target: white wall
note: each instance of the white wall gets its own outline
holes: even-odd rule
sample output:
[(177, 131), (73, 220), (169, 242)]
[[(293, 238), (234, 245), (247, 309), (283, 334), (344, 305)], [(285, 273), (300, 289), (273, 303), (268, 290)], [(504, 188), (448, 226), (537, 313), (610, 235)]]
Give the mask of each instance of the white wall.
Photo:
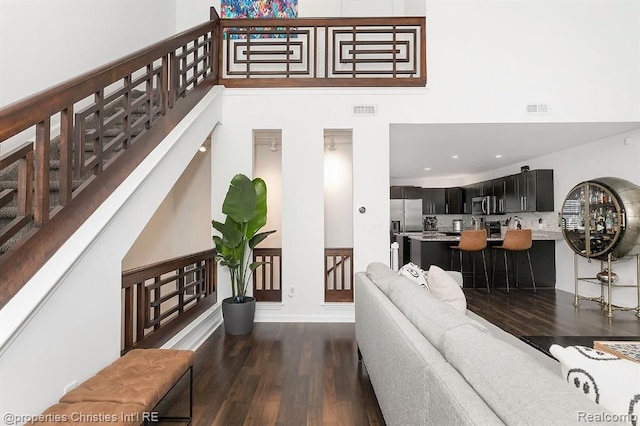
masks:
[(76, 380), (80, 383), (120, 356), (121, 314), (121, 261), (143, 228), (188, 164), (221, 116), (221, 103), (217, 97), (219, 91), (214, 89), (171, 133), (116, 190), (27, 284), (0, 311), (0, 375), (2, 382), (0, 389), (0, 413), (12, 413), (22, 415), (36, 415), (62, 397), (64, 387)]
[(326, 248), (348, 248), (353, 247), (353, 159), (351, 143), (341, 143), (336, 145), (336, 151), (329, 151), (326, 143), (324, 153), (324, 231)]
[[(156, 1), (152, 0), (96, 0), (92, 1), (74, 0), (1, 0), (0, 5), (0, 57), (2, 61), (0, 68), (0, 108), (131, 53), (169, 36), (175, 33), (175, 0)], [(33, 129), (17, 135), (0, 146), (0, 153), (5, 153), (17, 145), (33, 139)], [(52, 133), (57, 135), (58, 115), (52, 118)]]
[[(335, 17), (400, 16), (425, 16), (426, 0), (298, 0), (298, 17)], [(203, 22), (203, 16), (208, 17), (208, 9), (213, 6), (221, 14), (220, 0), (209, 1), (205, 0), (179, 0), (176, 4), (176, 29), (180, 31)]]
[[(394, 90), (310, 89), (226, 89), (224, 96), (224, 111), (223, 124), (213, 134), (213, 182), (227, 182), (236, 172), (249, 173), (252, 169), (252, 129), (282, 128), (282, 226), (281, 233), (283, 253), (283, 290), (286, 295), (291, 285), (296, 289), (294, 298), (286, 297), (280, 310), (258, 311), (258, 320), (313, 321), (347, 320), (353, 317), (352, 309), (323, 305), (325, 203), (324, 198), (324, 129), (353, 129), (352, 143), (353, 155), (353, 203), (350, 211), (353, 223), (355, 270), (364, 270), (371, 261), (388, 262), (388, 223), (389, 211), (388, 188), (389, 148), (388, 143), (389, 123), (402, 118), (418, 119), (402, 107), (414, 99), (415, 91)], [(381, 105), (376, 117), (352, 117), (350, 105), (373, 102)], [(214, 217), (223, 218), (219, 212), (227, 187), (214, 185), (212, 198)], [(224, 270), (219, 276), (222, 280), (219, 291), (229, 293), (227, 276)], [(364, 215), (357, 211), (359, 206), (365, 206), (367, 211)], [(275, 99), (280, 108), (272, 108)]]
[[(384, 97), (385, 91), (314, 89), (289, 90), (285, 89), (236, 90), (225, 89), (223, 124), (213, 134), (213, 182), (227, 182), (236, 173), (250, 173), (252, 169), (252, 129), (282, 128), (282, 224), (281, 233), (283, 253), (283, 288), (285, 295), (291, 285), (297, 289), (294, 298), (287, 298), (281, 310), (268, 312), (271, 319), (312, 321), (350, 318), (337, 308), (323, 306), (324, 236), (324, 129), (353, 128), (353, 209), (355, 269), (362, 271), (371, 260), (386, 262), (388, 258), (387, 235), (384, 224), (388, 221), (389, 200), (379, 195), (388, 193), (388, 126), (386, 117), (389, 111), (399, 110), (400, 103), (384, 108), (384, 117), (369, 117), (354, 119), (351, 115), (351, 104), (355, 101), (369, 101), (372, 93), (382, 94), (381, 102), (394, 96)], [(213, 216), (222, 219), (220, 209), (227, 185), (213, 185)], [(220, 292), (229, 293), (227, 273), (221, 272)], [(282, 106), (290, 104), (291, 108), (272, 108), (274, 98)], [(356, 206), (367, 206), (367, 214), (356, 213)], [(265, 319), (264, 313), (259, 311), (258, 320)]]
[(178, 0), (176, 3), (176, 13), (175, 18), (176, 28), (176, 32), (184, 31), (185, 30), (198, 25), (209, 20), (211, 7), (214, 7), (219, 15), (221, 13), (220, 0)]
[[(461, 122), (612, 121), (637, 121), (639, 108), (640, 48), (638, 34), (640, 3), (633, 0), (538, 1), (532, 0), (429, 0), (427, 4), (427, 56), (429, 97), (434, 101), (427, 106), (424, 117), (429, 122)], [(550, 115), (526, 116), (526, 103), (548, 103), (552, 111)]]
[(282, 157), (280, 147), (278, 151), (272, 152), (269, 145), (260, 144), (255, 146), (253, 177), (259, 177), (263, 179), (267, 186), (267, 222), (262, 231), (276, 230), (276, 232), (270, 235), (261, 243), (259, 247), (264, 248), (282, 248)]
[(0, 5), (0, 54), (3, 64), (0, 68), (0, 107), (111, 61), (174, 34), (176, 0), (157, 1), (153, 0), (60, 0), (54, 1), (32, 0), (1, 0)]
[(180, 178), (171, 189), (125, 256), (122, 261), (122, 269), (125, 270), (209, 249), (213, 247), (211, 239), (211, 203), (210, 199), (211, 191), (210, 150), (203, 153), (199, 151), (191, 161)]

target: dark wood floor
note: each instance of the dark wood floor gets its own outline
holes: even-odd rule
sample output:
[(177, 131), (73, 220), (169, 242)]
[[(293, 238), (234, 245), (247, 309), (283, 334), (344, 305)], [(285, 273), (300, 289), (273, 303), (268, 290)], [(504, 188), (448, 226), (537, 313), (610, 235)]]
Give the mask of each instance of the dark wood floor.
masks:
[(607, 318), (597, 303), (589, 301), (581, 301), (581, 305), (577, 310), (573, 305), (573, 294), (561, 290), (549, 289), (538, 289), (537, 294), (529, 290), (512, 289), (509, 294), (502, 290), (494, 290), (489, 294), (482, 290), (464, 289), (469, 310), (479, 315), (508, 332), (518, 337), (531, 335), (552, 336), (640, 336), (640, 321), (632, 311), (614, 311), (614, 318)]
[[(365, 368), (357, 359), (354, 324), (290, 323), (256, 323), (251, 336), (226, 336), (221, 326), (198, 350), (194, 372), (194, 425), (292, 425), (385, 425)], [(188, 395), (184, 381), (176, 391), (177, 398), (169, 399), (159, 409), (162, 416), (168, 413), (176, 415), (187, 412)]]
[[(226, 336), (221, 326), (198, 350), (194, 373), (194, 425), (385, 425), (366, 371), (357, 360), (354, 324), (327, 324), (257, 323), (251, 336)], [(574, 309), (572, 294), (557, 290), (539, 290), (535, 295), (531, 291), (514, 289), (508, 296), (504, 291), (495, 290), (488, 294), (479, 290), (465, 290), (469, 309), (516, 336), (640, 336), (640, 322), (632, 312), (615, 312), (612, 319), (607, 318), (594, 302), (583, 302), (582, 308)], [(179, 415), (188, 411), (187, 381), (183, 381), (159, 407), (160, 414)]]

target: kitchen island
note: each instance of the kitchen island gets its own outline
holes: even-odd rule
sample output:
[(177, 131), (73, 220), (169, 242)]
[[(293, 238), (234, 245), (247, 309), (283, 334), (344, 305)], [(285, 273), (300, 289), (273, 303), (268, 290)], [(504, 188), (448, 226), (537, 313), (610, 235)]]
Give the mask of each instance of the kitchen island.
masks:
[[(417, 233), (406, 233), (402, 236), (408, 239), (410, 253), (409, 260), (427, 270), (434, 264), (446, 270), (451, 269), (451, 246), (456, 245), (460, 239), (459, 235), (441, 232), (429, 232)], [(561, 232), (533, 230), (532, 235), (532, 247), (530, 251), (531, 260), (537, 287), (544, 288), (554, 288), (556, 283), (555, 242), (562, 239)], [(501, 245), (504, 236), (495, 236), (487, 239), (488, 245), (485, 251), (489, 278), (491, 282), (493, 266), (495, 262), (495, 278), (494, 287), (499, 288), (506, 288), (506, 284), (503, 251), (493, 251), (490, 247)], [(516, 258), (516, 254), (508, 252), (507, 257), (514, 255), (509, 261), (510, 279), (510, 287), (531, 288), (531, 278), (526, 253), (520, 252), (517, 256), (517, 262), (514, 268), (513, 262)], [(470, 273), (473, 269), (472, 262), (474, 255), (470, 253), (463, 253), (464, 287), (473, 287), (473, 281)], [(476, 287), (485, 288), (484, 276), (481, 253), (477, 253), (475, 257), (476, 261)], [(456, 253), (453, 270), (460, 270), (458, 253)], [(496, 263), (495, 255), (499, 256)]]

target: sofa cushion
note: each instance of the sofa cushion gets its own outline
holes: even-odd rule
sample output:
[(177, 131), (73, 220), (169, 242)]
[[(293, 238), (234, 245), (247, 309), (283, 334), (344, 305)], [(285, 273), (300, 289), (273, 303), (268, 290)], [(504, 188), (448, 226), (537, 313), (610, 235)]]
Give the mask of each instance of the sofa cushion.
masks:
[(464, 314), (467, 308), (466, 301), (466, 297), (456, 281), (446, 272), (437, 266), (432, 264), (429, 270), (428, 281), (430, 290), (433, 295), (440, 300), (450, 305), (455, 309)]
[(563, 376), (572, 387), (613, 413), (635, 415), (640, 417), (640, 363), (622, 359), (608, 353), (587, 347), (579, 346), (571, 346), (564, 348), (558, 345), (552, 345), (550, 351), (553, 356), (560, 361)]
[(378, 262), (373, 262), (368, 265), (366, 272), (367, 277), (386, 295), (388, 296), (389, 288), (395, 285), (400, 285), (410, 283), (408, 280), (392, 270), (385, 264)]
[(469, 325), (481, 331), (487, 332), (486, 327), (468, 318), (463, 313), (459, 312), (449, 305), (439, 300), (430, 293), (426, 291), (419, 286), (413, 285), (409, 285), (399, 286), (390, 286), (388, 297), (398, 308), (429, 341), (433, 345), (442, 353), (442, 343), (445, 331), (464, 325)]
[(427, 290), (430, 291), (424, 272), (426, 272), (414, 263), (410, 262), (401, 267), (398, 272), (401, 275), (409, 279), (422, 287)]
[(602, 408), (576, 392), (558, 375), (551, 372), (525, 353), (494, 337), (469, 326), (461, 326), (445, 332), (443, 345), (445, 358), (463, 375), (468, 382), (506, 424), (525, 425), (579, 424), (579, 412), (592, 413), (602, 413)]

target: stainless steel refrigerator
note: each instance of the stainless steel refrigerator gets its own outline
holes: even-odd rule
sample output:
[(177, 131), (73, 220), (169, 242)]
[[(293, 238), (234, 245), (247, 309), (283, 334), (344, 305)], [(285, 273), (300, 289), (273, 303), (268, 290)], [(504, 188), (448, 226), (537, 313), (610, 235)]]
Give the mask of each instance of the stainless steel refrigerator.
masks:
[(390, 202), (390, 218), (392, 225), (391, 229), (395, 228), (393, 225), (394, 221), (399, 223), (399, 228), (400, 232), (419, 232), (423, 230), (422, 215), (422, 199), (392, 199)]

